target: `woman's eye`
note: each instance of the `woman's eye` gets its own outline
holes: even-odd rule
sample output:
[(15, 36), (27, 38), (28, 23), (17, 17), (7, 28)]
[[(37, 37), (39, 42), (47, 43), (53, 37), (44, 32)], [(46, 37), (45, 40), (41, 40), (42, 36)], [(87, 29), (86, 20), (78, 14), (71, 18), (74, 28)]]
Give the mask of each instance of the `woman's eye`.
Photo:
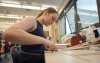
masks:
[(53, 16), (52, 19), (53, 20), (54, 20)]
[(52, 19), (53, 21), (53, 18)]

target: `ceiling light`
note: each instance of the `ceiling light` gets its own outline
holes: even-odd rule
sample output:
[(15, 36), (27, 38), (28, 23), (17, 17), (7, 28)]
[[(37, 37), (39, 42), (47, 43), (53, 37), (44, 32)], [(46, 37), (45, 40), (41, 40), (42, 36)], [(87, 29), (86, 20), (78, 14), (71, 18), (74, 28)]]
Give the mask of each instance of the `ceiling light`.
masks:
[(7, 17), (5, 16), (1, 16), (0, 14), (0, 17)]
[(39, 8), (42, 10), (47, 9), (44, 7)]
[(2, 18), (7, 16), (3, 15), (5, 14), (0, 14), (0, 18), (1, 16)]
[[(30, 9), (43, 10), (47, 8), (48, 7), (44, 7), (32, 6), (23, 5), (13, 4), (1, 3), (0, 7), (1, 6), (10, 7), (19, 8)], [(55, 9), (57, 10), (56, 7)]]
[(22, 5), (22, 8), (29, 9), (33, 9), (40, 10), (40, 7), (30, 6)]
[(20, 16), (18, 15), (6, 15), (8, 16), (12, 17), (10, 16), (16, 17)]
[[(23, 18), (23, 15), (10, 15), (0, 14), (0, 18), (10, 18), (21, 19)], [(29, 16), (24, 16), (27, 17)]]
[(18, 4), (20, 4), (20, 2), (10, 1), (3, 1), (3, 0), (0, 2), (7, 3)]
[(7, 15), (7, 18), (22, 18), (18, 15)]
[(11, 17), (7, 16), (7, 18), (22, 18), (20, 17), (12, 17), (14, 16)]
[(11, 4), (1, 3), (0, 7), (1, 6), (12, 7), (21, 8), (21, 5)]

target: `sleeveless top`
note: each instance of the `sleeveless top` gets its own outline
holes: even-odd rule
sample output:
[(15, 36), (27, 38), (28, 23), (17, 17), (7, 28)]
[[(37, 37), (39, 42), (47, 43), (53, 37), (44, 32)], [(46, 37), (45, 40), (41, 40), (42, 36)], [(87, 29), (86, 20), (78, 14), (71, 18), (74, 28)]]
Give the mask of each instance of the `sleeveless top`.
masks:
[[(45, 46), (42, 44), (34, 44), (36, 45), (32, 44), (34, 45), (21, 45), (21, 50), (27, 52), (31, 53), (35, 53), (44, 54), (44, 52)], [(33, 31), (28, 33), (38, 36), (45, 38), (46, 38), (46, 37), (43, 30), (43, 26), (37, 21), (37, 28)], [(39, 40), (38, 38), (37, 40)]]

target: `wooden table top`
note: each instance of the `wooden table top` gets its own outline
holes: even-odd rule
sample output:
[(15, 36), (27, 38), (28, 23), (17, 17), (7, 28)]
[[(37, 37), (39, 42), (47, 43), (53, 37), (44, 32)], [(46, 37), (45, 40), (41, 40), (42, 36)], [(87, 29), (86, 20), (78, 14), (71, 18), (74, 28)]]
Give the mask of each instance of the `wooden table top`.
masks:
[(48, 51), (50, 52), (45, 51), (45, 62), (48, 63), (81, 63), (79, 62), (84, 63), (99, 63), (100, 61), (100, 51), (88, 50), (74, 50), (66, 51), (58, 50), (58, 52), (52, 52)]

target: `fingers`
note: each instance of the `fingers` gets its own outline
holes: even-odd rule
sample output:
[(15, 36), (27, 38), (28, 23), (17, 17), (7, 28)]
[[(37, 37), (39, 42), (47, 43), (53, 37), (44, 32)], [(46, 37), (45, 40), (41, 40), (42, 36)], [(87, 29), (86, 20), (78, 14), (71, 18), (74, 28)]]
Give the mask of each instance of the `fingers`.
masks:
[(47, 42), (44, 42), (45, 47), (46, 45), (45, 49), (49, 50), (47, 51), (53, 51), (51, 52), (56, 51), (57, 51), (57, 48), (55, 44), (53, 44), (55, 43), (49, 40), (45, 41)]
[(48, 46), (45, 48), (49, 51), (53, 51), (51, 52), (57, 51), (57, 47), (55, 45), (53, 46)]
[(55, 46), (54, 51), (57, 51), (57, 46)]

